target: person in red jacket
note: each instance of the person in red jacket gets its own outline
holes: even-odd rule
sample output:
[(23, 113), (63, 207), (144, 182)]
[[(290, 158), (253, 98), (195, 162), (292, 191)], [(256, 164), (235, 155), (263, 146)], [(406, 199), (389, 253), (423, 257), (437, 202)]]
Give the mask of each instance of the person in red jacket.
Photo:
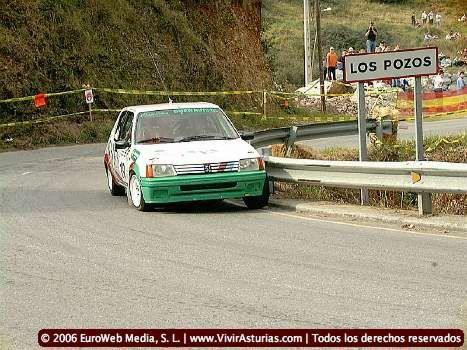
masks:
[(335, 52), (333, 47), (330, 47), (330, 49), (328, 53), (326, 58), (326, 62), (328, 73), (328, 79), (331, 80), (336, 80), (336, 70), (337, 62), (338, 58), (336, 53)]

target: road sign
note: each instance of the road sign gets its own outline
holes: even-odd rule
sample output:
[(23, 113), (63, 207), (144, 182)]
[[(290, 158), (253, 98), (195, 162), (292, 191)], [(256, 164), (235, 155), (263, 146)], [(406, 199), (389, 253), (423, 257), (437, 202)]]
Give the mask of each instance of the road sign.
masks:
[(86, 103), (90, 104), (94, 103), (94, 100), (92, 88), (91, 90), (85, 90), (85, 95)]
[(411, 49), (394, 51), (377, 53), (369, 53), (350, 55), (344, 56), (344, 80), (347, 82), (359, 82), (397, 78), (438, 74), (438, 68), (437, 59), (439, 50), (435, 47), (429, 47), (427, 48)]

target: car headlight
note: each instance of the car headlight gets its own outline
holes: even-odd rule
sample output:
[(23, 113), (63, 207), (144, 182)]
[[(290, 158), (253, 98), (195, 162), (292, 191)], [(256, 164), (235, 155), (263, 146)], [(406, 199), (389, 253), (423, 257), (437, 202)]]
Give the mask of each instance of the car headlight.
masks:
[(245, 159), (241, 159), (239, 163), (239, 171), (253, 171), (264, 170), (264, 160), (261, 158), (249, 158)]
[(157, 177), (162, 177), (175, 176), (176, 174), (175, 170), (173, 166), (174, 165), (162, 164), (152, 164), (146, 166), (146, 177), (150, 178)]

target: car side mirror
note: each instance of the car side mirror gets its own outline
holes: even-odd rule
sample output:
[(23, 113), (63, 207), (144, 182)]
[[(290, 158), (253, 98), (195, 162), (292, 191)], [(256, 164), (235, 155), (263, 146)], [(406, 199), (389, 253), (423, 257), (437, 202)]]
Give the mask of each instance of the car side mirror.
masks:
[(241, 140), (242, 139), (246, 141), (255, 139), (254, 138), (254, 133), (250, 132), (246, 132), (244, 133), (240, 133)]
[(127, 140), (118, 140), (120, 141), (115, 141), (115, 148), (118, 149), (124, 149), (130, 147), (130, 142)]

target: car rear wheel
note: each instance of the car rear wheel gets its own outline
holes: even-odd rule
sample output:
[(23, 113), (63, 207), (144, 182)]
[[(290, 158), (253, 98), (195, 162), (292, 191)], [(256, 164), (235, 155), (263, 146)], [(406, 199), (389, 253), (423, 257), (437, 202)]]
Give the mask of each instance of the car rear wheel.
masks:
[(112, 196), (120, 196), (124, 194), (125, 192), (123, 187), (116, 184), (112, 174), (110, 170), (106, 168), (107, 180), (108, 187), (110, 192)]
[(129, 183), (127, 192), (129, 204), (135, 208), (140, 211), (147, 211), (149, 208), (148, 204), (145, 203), (139, 180), (136, 174), (132, 174)]
[(246, 206), (250, 209), (260, 209), (268, 205), (269, 197), (270, 193), (269, 192), (269, 183), (267, 179), (266, 179), (264, 184), (263, 187), (263, 191), (261, 195), (259, 196), (243, 197), (243, 200)]

